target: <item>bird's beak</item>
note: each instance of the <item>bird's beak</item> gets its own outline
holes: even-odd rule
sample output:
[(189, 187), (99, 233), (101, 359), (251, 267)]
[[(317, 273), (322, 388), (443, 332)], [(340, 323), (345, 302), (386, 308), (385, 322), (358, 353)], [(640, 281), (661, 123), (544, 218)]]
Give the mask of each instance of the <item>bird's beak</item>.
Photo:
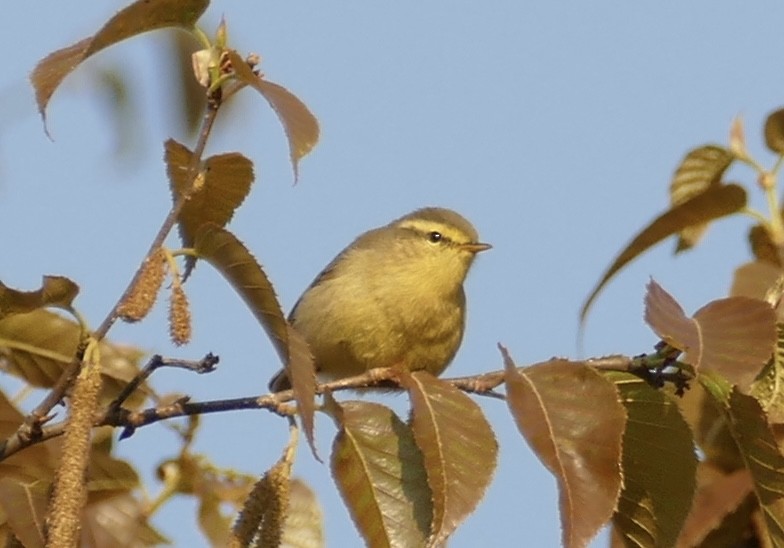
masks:
[(478, 253), (492, 248), (492, 245), (485, 243), (469, 243), (465, 244), (461, 244), (460, 247), (462, 249), (468, 251), (472, 253)]

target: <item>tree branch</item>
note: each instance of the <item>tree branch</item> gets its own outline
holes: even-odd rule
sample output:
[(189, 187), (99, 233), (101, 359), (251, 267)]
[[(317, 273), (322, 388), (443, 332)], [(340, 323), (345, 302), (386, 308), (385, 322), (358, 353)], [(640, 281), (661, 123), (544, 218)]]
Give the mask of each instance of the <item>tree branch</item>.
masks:
[[(189, 395), (172, 402), (138, 411), (131, 411), (120, 406), (158, 367), (178, 367), (199, 373), (213, 372), (219, 359), (210, 353), (198, 361), (181, 360), (154, 356), (117, 398), (95, 417), (93, 426), (110, 426), (123, 428), (119, 439), (130, 437), (138, 428), (172, 418), (221, 412), (255, 409), (265, 409), (281, 416), (290, 417), (296, 415), (296, 407), (290, 403), (294, 400), (293, 390), (289, 390), (263, 395), (191, 403)], [(681, 394), (688, 386), (688, 381), (692, 378), (689, 366), (676, 361), (677, 352), (670, 347), (658, 345), (655, 353), (633, 357), (614, 355), (578, 361), (560, 360), (577, 365), (585, 365), (599, 370), (627, 372), (639, 376), (657, 388), (671, 381), (676, 387), (676, 393)], [(397, 367), (372, 369), (360, 375), (316, 384), (316, 394), (349, 390), (378, 388), (383, 389), (400, 389)], [(496, 399), (506, 399), (505, 394), (494, 391), (504, 382), (504, 369), (478, 375), (441, 379), (462, 391)], [(62, 435), (65, 429), (65, 421), (53, 425), (40, 427), (36, 436), (21, 436), (17, 432), (0, 445), (0, 461), (31, 445)]]
[[(37, 437), (42, 425), (51, 420), (50, 412), (62, 399), (73, 383), (81, 367), (82, 359), (82, 352), (78, 351), (67, 366), (55, 384), (38, 406), (27, 417), (14, 436), (22, 438)], [(125, 290), (92, 336), (99, 341), (104, 338), (118, 318), (117, 311), (119, 306), (129, 295), (138, 282), (142, 272), (144, 263), (161, 247), (174, 226), (182, 208), (191, 194), (186, 192), (176, 200), (153, 240), (148, 251)], [(219, 93), (208, 99), (207, 108), (188, 170), (191, 189), (196, 178), (203, 153), (221, 103)]]

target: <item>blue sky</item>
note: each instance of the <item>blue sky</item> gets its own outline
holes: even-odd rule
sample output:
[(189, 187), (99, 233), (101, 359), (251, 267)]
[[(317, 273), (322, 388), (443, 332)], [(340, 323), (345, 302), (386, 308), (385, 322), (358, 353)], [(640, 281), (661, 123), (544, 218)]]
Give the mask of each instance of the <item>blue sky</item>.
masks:
[[(465, 375), (501, 368), (496, 342), (504, 343), (521, 366), (557, 356), (576, 357), (577, 314), (581, 303), (604, 269), (633, 234), (666, 207), (669, 177), (687, 149), (709, 142), (725, 143), (732, 117), (743, 115), (750, 148), (764, 164), (771, 160), (760, 144), (764, 116), (784, 103), (779, 38), (784, 4), (693, 1), (688, 3), (548, 2), (249, 3), (215, 0), (203, 21), (209, 33), (224, 14), (233, 48), (262, 54), (262, 72), (304, 100), (322, 123), (321, 144), (300, 166), (300, 181), (294, 188), (283, 132), (266, 104), (250, 91), (217, 127), (207, 152), (241, 151), (256, 163), (256, 187), (230, 227), (266, 267), (287, 310), (317, 272), (356, 235), (424, 205), (449, 206), (468, 217), (494, 249), (480, 257), (467, 282), (469, 320), (465, 342), (448, 374)], [(148, 34), (101, 54), (69, 78), (50, 103), (49, 124), (54, 143), (45, 137), (26, 76), (39, 59), (94, 32), (121, 4), (80, 2), (13, 2), (4, 11), (5, 68), (0, 77), (0, 280), (13, 287), (34, 288), (43, 274), (66, 274), (81, 285), (78, 307), (96, 326), (125, 286), (170, 204), (162, 157), (165, 138), (185, 139), (173, 117), (164, 34)], [(220, 370), (204, 378), (173, 370), (155, 373), (155, 386), (205, 399), (259, 394), (277, 365), (274, 351), (238, 297), (207, 264), (200, 265), (188, 285), (194, 317), (194, 343), (179, 351), (170, 345), (162, 307), (140, 326), (117, 325), (110, 338), (165, 354), (196, 358), (209, 350), (221, 356)], [(734, 268), (747, 259), (745, 219), (732, 219), (713, 226), (699, 249), (674, 259), (669, 241), (622, 272), (598, 299), (586, 327), (583, 356), (647, 352), (657, 340), (641, 319), (644, 287), (651, 275), (691, 312), (727, 292)], [(480, 401), (496, 428), (501, 448), (500, 467), (484, 502), (453, 538), (449, 546), (556, 546), (560, 543), (556, 483), (531, 453), (500, 401)], [(206, 418), (196, 447), (221, 464), (260, 474), (276, 460), (287, 433), (283, 422), (265, 413), (242, 412)], [(116, 155), (117, 139), (92, 79), (100, 68), (122, 66), (138, 118), (131, 153)], [(295, 470), (320, 492), (329, 546), (361, 545), (326, 468), (302, 449)], [(137, 462), (148, 478), (177, 445), (166, 429), (150, 426), (119, 445), (121, 454)], [(192, 503), (181, 498), (162, 511), (155, 523), (180, 546), (198, 546)], [(335, 430), (327, 420), (318, 420), (318, 446), (326, 455)], [(750, 171), (737, 168), (730, 176), (745, 183), (754, 181)], [(403, 397), (384, 399), (402, 410)], [(752, 201), (761, 208), (764, 200), (752, 190)]]

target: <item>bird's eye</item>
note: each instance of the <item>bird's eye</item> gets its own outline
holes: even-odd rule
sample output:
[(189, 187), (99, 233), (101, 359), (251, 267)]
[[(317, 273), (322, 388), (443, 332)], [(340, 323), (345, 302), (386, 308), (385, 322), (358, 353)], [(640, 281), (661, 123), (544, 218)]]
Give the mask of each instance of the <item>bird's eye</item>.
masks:
[(443, 236), (440, 232), (436, 231), (432, 231), (427, 234), (427, 236), (428, 240), (432, 243), (437, 243), (441, 241), (443, 237)]

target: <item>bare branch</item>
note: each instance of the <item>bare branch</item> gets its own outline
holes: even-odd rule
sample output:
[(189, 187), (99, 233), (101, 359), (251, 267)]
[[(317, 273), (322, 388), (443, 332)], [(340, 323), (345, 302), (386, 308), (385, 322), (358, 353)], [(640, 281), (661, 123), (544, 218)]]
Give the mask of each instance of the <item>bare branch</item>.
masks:
[[(119, 439), (130, 437), (138, 428), (171, 418), (250, 409), (264, 409), (289, 419), (297, 414), (292, 390), (262, 395), (191, 403), (189, 396), (185, 396), (174, 402), (138, 411), (131, 411), (121, 407), (122, 402), (156, 369), (163, 366), (184, 368), (199, 373), (205, 373), (213, 370), (218, 361), (216, 356), (209, 354), (200, 360), (192, 361), (153, 356), (143, 370), (133, 380), (122, 394), (95, 417), (94, 426), (111, 426), (123, 428)], [(628, 372), (644, 379), (656, 387), (661, 387), (666, 382), (674, 383), (679, 394), (688, 388), (688, 381), (692, 379), (690, 367), (675, 360), (677, 356), (669, 346), (658, 345), (655, 353), (633, 357), (615, 355), (570, 362), (576, 365), (585, 365), (601, 370)], [(316, 394), (348, 390), (380, 388), (387, 390), (400, 389), (398, 367), (372, 369), (357, 376), (316, 384)], [(498, 370), (478, 375), (441, 379), (462, 391), (496, 399), (505, 399), (505, 395), (494, 390), (504, 383), (504, 370)], [(29, 446), (62, 435), (65, 427), (63, 422), (44, 427), (41, 421), (36, 435), (23, 436), (17, 432), (0, 445), (0, 461)]]

